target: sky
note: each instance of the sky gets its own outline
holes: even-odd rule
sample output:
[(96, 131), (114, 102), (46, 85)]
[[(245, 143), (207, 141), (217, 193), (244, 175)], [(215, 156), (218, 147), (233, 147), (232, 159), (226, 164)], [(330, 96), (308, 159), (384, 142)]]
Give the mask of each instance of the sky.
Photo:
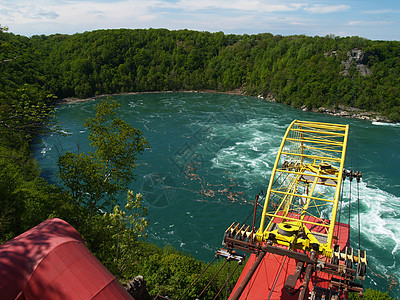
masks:
[(303, 34), (309, 36), (324, 36), (329, 35), (342, 36), (358, 36), (373, 40), (395, 40), (400, 41), (400, 0), (78, 0), (0, 0), (0, 25), (8, 27), (10, 32), (26, 36), (39, 35), (43, 34), (48, 35), (57, 33), (68, 34), (80, 33), (100, 29), (123, 28), (166, 28), (170, 30), (187, 29), (201, 31), (217, 32), (221, 31), (227, 34), (248, 34), (267, 33), (278, 34), (286, 36)]

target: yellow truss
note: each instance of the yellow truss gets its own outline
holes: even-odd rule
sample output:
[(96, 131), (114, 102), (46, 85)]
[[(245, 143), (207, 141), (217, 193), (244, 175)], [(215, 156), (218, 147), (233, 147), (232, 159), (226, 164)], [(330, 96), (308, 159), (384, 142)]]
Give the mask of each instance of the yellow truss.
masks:
[(335, 224), (341, 185), (349, 129), (348, 125), (333, 124), (295, 120), (291, 123), (284, 136), (275, 162), (265, 200), (260, 227), (255, 237), (259, 241), (271, 240), (277, 244), (284, 245), (294, 249), (310, 250), (311, 248), (327, 257), (331, 257), (332, 253)]

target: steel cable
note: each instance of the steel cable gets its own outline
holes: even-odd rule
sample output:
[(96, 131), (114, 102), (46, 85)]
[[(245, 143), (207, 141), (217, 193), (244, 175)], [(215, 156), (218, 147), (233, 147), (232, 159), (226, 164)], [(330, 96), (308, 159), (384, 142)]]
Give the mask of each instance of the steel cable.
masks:
[(217, 298), (222, 291), (226, 284), (227, 288), (229, 285), (229, 281), (232, 277), (240, 265), (239, 262), (233, 271), (229, 276), (226, 281), (220, 289), (216, 296), (215, 295), (214, 300), (217, 299)]
[(198, 280), (201, 276), (209, 267), (215, 260), (218, 256), (216, 255), (214, 258), (198, 276), (192, 283), (184, 292), (178, 299), (179, 300), (183, 298), (183, 297), (189, 290)]
[(219, 269), (216, 273), (208, 283), (204, 289), (202, 291), (197, 298), (198, 299), (199, 299), (216, 277), (224, 267), (228, 261), (227, 259), (224, 263)]

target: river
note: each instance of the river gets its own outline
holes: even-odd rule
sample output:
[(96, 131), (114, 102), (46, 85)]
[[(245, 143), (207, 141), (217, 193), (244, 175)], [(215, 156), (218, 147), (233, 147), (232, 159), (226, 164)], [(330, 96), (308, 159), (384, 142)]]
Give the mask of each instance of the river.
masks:
[[(390, 291), (390, 295), (399, 296), (400, 290), (396, 283), (400, 281), (400, 146), (400, 126), (343, 118), (297, 110), (284, 105), (246, 96), (202, 93), (155, 93), (151, 94), (121, 95), (113, 97), (120, 103), (119, 117), (141, 130), (151, 146), (138, 160), (136, 171), (137, 179), (129, 188), (135, 192), (141, 192), (149, 209), (148, 241), (162, 246), (169, 244), (202, 260), (210, 261), (220, 246), (225, 229), (234, 221), (243, 222), (253, 209), (255, 195), (266, 188), (282, 138), (288, 126), (293, 119), (350, 124), (350, 134), (345, 168), (362, 171), (363, 176), (359, 189), (361, 232), (361, 248), (366, 249), (369, 261), (368, 277), (365, 286)], [(56, 119), (63, 131), (71, 135), (60, 136), (52, 134), (44, 137), (43, 141), (35, 145), (34, 154), (43, 170), (42, 176), (57, 185), (57, 159), (59, 154), (68, 151), (89, 151), (87, 132), (83, 126), (83, 121), (93, 114), (93, 105), (100, 100), (90, 101), (56, 106)], [(350, 218), (352, 246), (358, 248), (357, 192), (354, 185), (350, 205), (352, 214)], [(348, 213), (343, 213), (341, 221), (348, 223)], [(347, 212), (349, 204), (345, 201), (342, 208)]]

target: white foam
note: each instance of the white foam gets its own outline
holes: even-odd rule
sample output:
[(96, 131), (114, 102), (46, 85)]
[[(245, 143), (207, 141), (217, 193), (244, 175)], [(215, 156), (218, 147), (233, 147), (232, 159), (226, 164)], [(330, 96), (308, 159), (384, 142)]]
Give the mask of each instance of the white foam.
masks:
[(50, 147), (44, 147), (43, 149), (42, 147), (41, 153), (43, 157), (46, 155), (47, 151), (51, 151), (52, 148)]
[(395, 123), (379, 122), (372, 122), (373, 125), (384, 126), (400, 127), (400, 123)]
[(225, 132), (235, 132), (235, 137), (236, 141), (234, 145), (228, 145), (220, 149), (211, 160), (213, 168), (219, 168), (235, 172), (235, 178), (242, 178), (247, 186), (258, 182), (264, 182), (274, 163), (276, 154), (278, 152), (281, 139), (281, 133), (277, 131), (277, 124), (268, 124), (267, 120), (254, 119), (238, 125), (233, 126), (225, 125), (216, 127), (213, 134), (222, 134)]
[[(396, 217), (399, 215), (400, 207), (399, 205), (400, 199), (381, 190), (377, 190), (365, 187), (364, 186), (362, 193), (361, 203), (367, 204), (368, 209), (360, 215), (362, 234), (372, 241), (378, 246), (394, 255), (398, 252), (400, 245), (400, 226), (398, 226), (399, 221)], [(357, 221), (354, 217), (353, 221)]]
[[(360, 218), (361, 248), (367, 250), (371, 265), (377, 274), (392, 274), (398, 282), (400, 279), (400, 271), (394, 264), (400, 255), (400, 228), (399, 224), (400, 216), (400, 198), (394, 195), (375, 187), (371, 187), (365, 182), (361, 181), (359, 185), (360, 207)], [(358, 205), (356, 185), (354, 183), (352, 187), (351, 204), (351, 229), (352, 234), (351, 238), (354, 247), (358, 247), (358, 218), (357, 213)], [(344, 188), (346, 192), (342, 206), (342, 215), (341, 222), (347, 223), (349, 205), (346, 199), (349, 195), (349, 184), (347, 180)], [(372, 284), (374, 282), (370, 276)]]
[(248, 154), (249, 150), (247, 150), (251, 147), (235, 147), (233, 150), (232, 147), (222, 149), (216, 153), (214, 158), (211, 160), (214, 168), (221, 168), (229, 170), (235, 169), (235, 173), (238, 175), (243, 174), (254, 174), (258, 176), (265, 174), (268, 168), (270, 168), (273, 163), (270, 158), (270, 155), (267, 153), (258, 152)]

